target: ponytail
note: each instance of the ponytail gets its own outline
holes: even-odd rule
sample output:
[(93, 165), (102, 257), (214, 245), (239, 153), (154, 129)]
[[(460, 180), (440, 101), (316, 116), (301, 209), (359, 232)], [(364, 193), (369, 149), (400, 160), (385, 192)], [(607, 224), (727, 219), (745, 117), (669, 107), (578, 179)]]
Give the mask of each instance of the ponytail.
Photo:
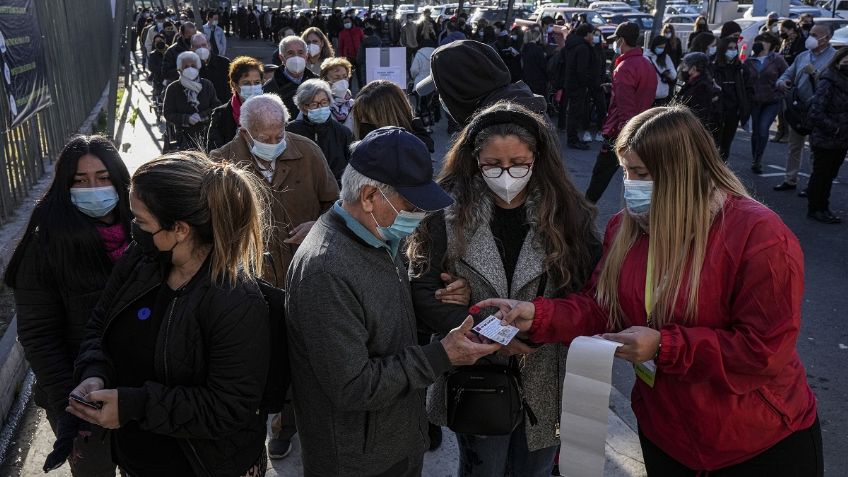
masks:
[(263, 226), (266, 207), (261, 193), (262, 189), (255, 176), (231, 163), (211, 163), (204, 176), (200, 192), (206, 198), (210, 214), (213, 240), (212, 269), (213, 279), (219, 280), (228, 275), (233, 285), (239, 268), (243, 267), (250, 276), (261, 276), (262, 272), (264, 246), (263, 237)]
[(201, 152), (186, 151), (162, 156), (141, 166), (132, 177), (131, 192), (146, 206), (164, 229), (172, 229), (178, 220), (191, 225), (193, 238), (197, 245), (212, 246), (211, 269), (212, 280), (222, 284), (226, 278), (234, 286), (241, 269), (251, 278), (260, 276), (262, 272), (267, 203), (263, 188), (252, 174), (229, 163), (215, 163)]

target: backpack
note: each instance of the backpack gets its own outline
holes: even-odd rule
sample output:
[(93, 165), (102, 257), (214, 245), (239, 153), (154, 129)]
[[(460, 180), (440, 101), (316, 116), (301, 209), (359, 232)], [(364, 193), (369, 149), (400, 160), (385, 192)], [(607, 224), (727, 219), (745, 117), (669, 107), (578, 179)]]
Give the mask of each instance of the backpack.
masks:
[(261, 408), (269, 413), (276, 413), (282, 410), (291, 381), (291, 375), (290, 362), (288, 354), (287, 333), (285, 319), (285, 302), (286, 292), (261, 279), (257, 279), (257, 284), (269, 308), (269, 323), (270, 355), (267, 379), (261, 402)]

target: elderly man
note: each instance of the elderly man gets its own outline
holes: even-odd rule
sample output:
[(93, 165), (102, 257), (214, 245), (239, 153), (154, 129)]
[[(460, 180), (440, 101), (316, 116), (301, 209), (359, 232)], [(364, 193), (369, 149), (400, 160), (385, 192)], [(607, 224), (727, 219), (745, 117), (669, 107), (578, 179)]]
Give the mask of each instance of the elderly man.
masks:
[(201, 62), (199, 57), (195, 52), (187, 51), (179, 55), (176, 62), (179, 81), (172, 82), (166, 89), (163, 106), (163, 115), (166, 121), (175, 127), (177, 135), (176, 140), (178, 150), (197, 149), (206, 150), (206, 136), (212, 111), (221, 104), (216, 95), (213, 84), (209, 81), (199, 77)]
[(218, 26), (219, 20), (219, 14), (214, 11), (207, 12), (207, 22), (202, 27), (203, 33), (209, 42), (210, 48), (213, 55), (217, 55), (226, 56), (227, 44), (226, 36), (224, 30)]
[(296, 36), (288, 36), (279, 41), (278, 54), (282, 62), (283, 67), (275, 73), (274, 78), (266, 83), (263, 88), (263, 92), (276, 94), (281, 98), (291, 114), (296, 114), (297, 108), (293, 99), (299, 85), (306, 80), (317, 78), (315, 74), (306, 68), (307, 48), (305, 41)]
[[(272, 264), (266, 268), (265, 279), (282, 289), (288, 267), (297, 247), (303, 240), (319, 216), (337, 200), (339, 192), (337, 183), (321, 151), (315, 143), (301, 136), (285, 131), (285, 125), (289, 119), (288, 111), (277, 95), (263, 94), (249, 99), (242, 104), (240, 111), (240, 129), (234, 140), (209, 154), (214, 159), (240, 163), (254, 172), (269, 189), (272, 232), (267, 251), (271, 254)], [(273, 436), (268, 446), (268, 456), (275, 459), (285, 457), (291, 449), (291, 439), (296, 432), (293, 410), (288, 404), (281, 414), (274, 416), (272, 423)]]
[(406, 268), (398, 251), (402, 240), (415, 229), (427, 211), (439, 211), (453, 201), (433, 180), (428, 148), (417, 138), (401, 128), (387, 127), (375, 130), (355, 145), (342, 180), (342, 198), (319, 220), (294, 257), (287, 278), (287, 325), (293, 378), (292, 390), (301, 443), (305, 476), (353, 475), (420, 476), (427, 439), (427, 421), (424, 410), (425, 388), (454, 365), (469, 365), (499, 349), (498, 344), (484, 344), (466, 337), (473, 322), (471, 317), (441, 340), (422, 346), (417, 345), (416, 322)]
[[(802, 104), (800, 110), (805, 114), (811, 102), (814, 92), (813, 84), (817, 79), (819, 74), (825, 70), (836, 53), (835, 49), (829, 44), (832, 34), (830, 27), (821, 23), (812, 27), (805, 42), (806, 50), (796, 56), (795, 60), (777, 81), (777, 87), (787, 93), (794, 87), (796, 97)], [(795, 190), (797, 186), (798, 176), (801, 164), (803, 151), (807, 136), (799, 133), (789, 125), (788, 130), (789, 144), (784, 182), (772, 188), (777, 191)]]
[(191, 22), (183, 22), (179, 28), (179, 36), (169, 48), (165, 51), (162, 67), (163, 77), (168, 81), (175, 81), (179, 78), (179, 74), (177, 70), (177, 58), (180, 53), (191, 50), (191, 39), (197, 32), (195, 25)]
[(192, 37), (191, 44), (192, 50), (198, 55), (202, 62), (202, 67), (200, 71), (200, 76), (210, 81), (214, 86), (218, 99), (222, 102), (228, 102), (232, 93), (229, 83), (228, 75), (229, 73), (230, 60), (223, 56), (214, 54), (209, 48), (207, 37), (202, 33), (197, 33)]

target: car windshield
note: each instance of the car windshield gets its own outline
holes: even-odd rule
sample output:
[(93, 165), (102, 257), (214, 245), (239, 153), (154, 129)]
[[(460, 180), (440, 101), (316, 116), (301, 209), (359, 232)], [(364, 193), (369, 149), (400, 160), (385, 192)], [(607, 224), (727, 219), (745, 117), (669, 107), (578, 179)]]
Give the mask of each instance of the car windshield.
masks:
[(606, 22), (601, 15), (594, 11), (586, 12), (587, 20), (592, 24), (596, 26), (606, 25)]

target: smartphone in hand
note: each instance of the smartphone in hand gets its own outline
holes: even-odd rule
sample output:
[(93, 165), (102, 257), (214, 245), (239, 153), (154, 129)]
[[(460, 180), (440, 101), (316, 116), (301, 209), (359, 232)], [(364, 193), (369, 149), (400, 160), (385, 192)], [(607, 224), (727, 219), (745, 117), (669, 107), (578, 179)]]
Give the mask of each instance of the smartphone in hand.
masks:
[(72, 400), (87, 407), (97, 410), (102, 409), (103, 403), (99, 402), (90, 401), (78, 395), (72, 393), (69, 396)]

